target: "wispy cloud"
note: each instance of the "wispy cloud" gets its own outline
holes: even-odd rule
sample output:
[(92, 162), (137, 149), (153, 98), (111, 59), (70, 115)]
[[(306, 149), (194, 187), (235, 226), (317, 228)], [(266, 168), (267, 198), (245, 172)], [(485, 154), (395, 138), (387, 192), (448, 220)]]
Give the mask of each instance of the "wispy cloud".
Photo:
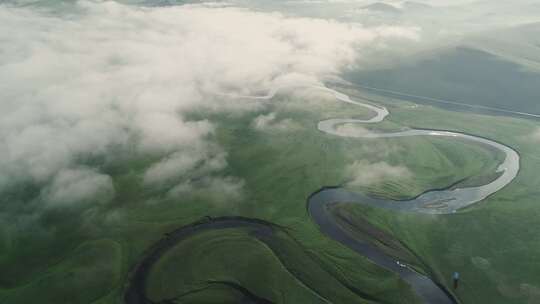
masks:
[(49, 207), (63, 207), (75, 203), (106, 203), (114, 197), (114, 190), (111, 179), (108, 175), (101, 174), (86, 168), (79, 168), (77, 169), (68, 169), (62, 170), (56, 174), (54, 178), (50, 184), (42, 190), (42, 195), (44, 199)]
[(529, 134), (521, 137), (524, 139), (524, 140), (536, 143), (540, 143), (540, 128), (536, 128)]
[[(364, 49), (375, 49), (394, 39), (418, 39), (418, 32), (415, 28), (382, 26), (372, 28), (319, 19), (287, 17), (277, 13), (262, 13), (239, 8), (198, 6), (144, 7), (122, 5), (114, 2), (77, 1), (50, 9), (43, 7), (14, 7), (0, 4), (0, 41), (0, 139), (0, 192), (14, 184), (29, 182), (48, 187), (48, 200), (66, 200), (79, 198), (54, 190), (64, 179), (65, 172), (77, 171), (84, 159), (106, 156), (119, 149), (159, 159), (144, 174), (144, 183), (156, 185), (184, 174), (201, 164), (219, 163), (213, 167), (217, 170), (226, 167), (226, 151), (216, 152), (221, 149), (211, 140), (217, 126), (207, 119), (191, 120), (187, 113), (201, 107), (230, 111), (249, 109), (252, 103), (239, 101), (225, 102), (215, 94), (232, 91), (248, 94), (264, 90), (278, 83), (292, 79), (318, 80), (325, 76), (339, 73), (362, 57)], [(275, 122), (260, 117), (258, 125), (278, 127), (288, 121)], [(106, 173), (95, 167), (92, 172), (105, 183)], [(81, 199), (89, 190), (70, 185), (71, 190), (81, 189)]]
[(411, 171), (405, 166), (397, 166), (391, 165), (384, 161), (372, 163), (365, 161), (355, 161), (346, 168), (346, 173), (350, 180), (347, 185), (354, 186), (366, 186), (375, 185), (381, 182), (389, 179), (393, 180), (411, 178), (413, 175)]
[(287, 119), (278, 119), (275, 112), (272, 112), (268, 114), (262, 114), (254, 118), (252, 124), (255, 129), (263, 131), (293, 131), (301, 127), (298, 123), (295, 122), (291, 119), (285, 118)]

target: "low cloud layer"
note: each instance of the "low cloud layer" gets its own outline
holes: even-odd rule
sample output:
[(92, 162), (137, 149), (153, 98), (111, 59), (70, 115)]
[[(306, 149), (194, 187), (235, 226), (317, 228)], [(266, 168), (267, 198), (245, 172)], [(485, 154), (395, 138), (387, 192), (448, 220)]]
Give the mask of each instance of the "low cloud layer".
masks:
[(271, 112), (273, 113), (259, 115), (253, 120), (252, 124), (255, 129), (262, 131), (292, 131), (297, 129), (301, 127), (298, 123), (295, 122), (291, 119), (278, 119), (275, 112)]
[(530, 135), (524, 137), (524, 139), (525, 139), (532, 142), (536, 143), (540, 143), (540, 128), (536, 128)]
[(100, 174), (92, 170), (85, 168), (73, 169), (62, 170), (56, 174), (50, 185), (43, 189), (42, 195), (49, 207), (62, 207), (67, 204), (76, 203), (87, 203), (91, 202), (106, 203), (114, 197), (114, 190), (111, 178), (106, 175)]
[[(226, 153), (211, 140), (217, 125), (205, 119), (189, 120), (188, 112), (202, 107), (233, 111), (249, 109), (252, 103), (224, 102), (218, 97), (221, 92), (252, 94), (289, 80), (300, 78), (315, 80), (338, 73), (362, 59), (364, 49), (388, 48), (391, 41), (418, 40), (419, 34), (416, 28), (380, 26), (373, 28), (318, 19), (286, 17), (276, 13), (262, 13), (234, 7), (182, 6), (162, 7), (142, 7), (122, 5), (114, 2), (79, 1), (50, 9), (43, 7), (15, 7), (0, 4), (0, 55), (0, 193), (17, 183), (31, 183), (43, 186), (45, 200), (61, 204), (87, 200), (91, 193), (105, 192), (114, 193), (108, 176), (98, 168), (78, 169), (85, 160), (109, 156), (117, 150), (149, 155), (158, 159), (143, 175), (145, 185), (157, 185), (181, 179), (182, 175), (197, 170), (201, 173), (218, 171), (226, 167)], [(265, 123), (262, 118), (258, 126), (277, 126), (271, 117)]]
[(401, 166), (394, 166), (383, 161), (374, 163), (370, 163), (366, 161), (356, 161), (346, 168), (346, 172), (349, 179), (348, 186), (368, 186), (375, 185), (389, 179), (394, 180), (411, 178), (413, 175), (407, 167)]

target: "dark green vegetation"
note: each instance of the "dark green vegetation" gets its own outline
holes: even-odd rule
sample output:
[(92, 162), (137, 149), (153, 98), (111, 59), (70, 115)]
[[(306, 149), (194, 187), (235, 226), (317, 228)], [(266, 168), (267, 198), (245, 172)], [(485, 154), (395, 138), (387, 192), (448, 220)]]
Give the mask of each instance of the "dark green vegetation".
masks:
[(408, 265), (413, 267), (420, 273), (425, 274), (429, 266), (422, 263), (406, 246), (406, 244), (399, 241), (385, 231), (369, 223), (365, 217), (356, 210), (352, 211), (349, 209), (356, 209), (348, 203), (339, 202), (329, 205), (328, 211), (339, 225), (349, 234), (355, 236), (353, 238), (365, 240), (375, 245), (388, 255)]
[[(0, 303), (121, 303), (128, 272), (144, 255), (146, 249), (169, 232), (207, 216), (237, 215), (265, 220), (288, 228), (286, 232), (275, 233), (275, 244), (270, 248), (243, 229), (230, 229), (203, 233), (178, 246), (161, 260), (152, 273), (147, 290), (151, 296), (160, 299), (184, 295), (185, 302), (210, 303), (224, 297), (234, 302), (241, 296), (235, 288), (214, 282), (235, 282), (256, 295), (280, 303), (287, 300), (302, 302), (316, 298), (311, 290), (342, 303), (362, 303), (368, 298), (385, 303), (412, 303), (415, 299), (407, 286), (390, 273), (382, 270), (345, 247), (321, 235), (306, 213), (306, 198), (323, 185), (339, 185), (349, 180), (346, 168), (356, 160), (405, 166), (413, 173), (413, 178), (389, 178), (361, 189), (373, 194), (395, 197), (413, 196), (432, 188), (442, 188), (473, 176), (489, 177), (497, 163), (497, 154), (469, 143), (422, 138), (364, 140), (333, 137), (316, 130), (318, 120), (339, 117), (369, 117), (362, 109), (315, 94), (303, 98), (279, 96), (260, 109), (242, 114), (215, 113), (208, 118), (219, 125), (215, 138), (228, 153), (226, 170), (216, 175), (236, 177), (244, 181), (242, 197), (232, 197), (208, 191), (203, 187), (180, 197), (167, 197), (142, 185), (142, 173), (156, 160), (125, 153), (111, 160), (91, 160), (113, 177), (117, 194), (112, 204), (98, 208), (40, 210), (37, 214), (29, 211), (31, 204), (17, 204), (34, 200), (40, 189), (21, 188), (2, 198), (2, 204), (11, 208), (2, 219), (9, 217), (18, 224), (0, 226)], [(413, 254), (450, 286), (449, 277), (454, 270), (462, 272), (464, 286), (456, 292), (463, 303), (521, 303), (534, 300), (540, 284), (534, 265), (538, 263), (540, 248), (538, 228), (540, 224), (536, 193), (540, 180), (536, 173), (540, 165), (538, 145), (528, 137), (538, 124), (518, 119), (458, 113), (381, 98), (393, 115), (380, 128), (394, 128), (402, 126), (456, 130), (489, 137), (509, 144), (522, 153), (523, 169), (515, 182), (486, 201), (457, 215), (447, 216), (415, 216), (351, 207), (351, 219), (359, 218), (358, 223), (371, 222), (388, 233), (379, 241), (391, 240), (394, 255), (403, 256), (402, 246), (409, 249), (405, 259), (411, 261)], [(276, 113), (275, 123), (263, 129), (254, 129), (253, 120), (257, 115)], [(365, 295), (356, 297), (347, 291), (346, 285), (355, 287)], [(293, 122), (285, 129), (278, 127), (283, 120)], [(192, 117), (208, 117), (207, 111), (201, 111)]]
[[(540, 114), (540, 74), (503, 58), (477, 49), (461, 47), (439, 50), (427, 55), (423, 54), (413, 58), (403, 59), (403, 63), (395, 67), (375, 71), (357, 72), (350, 73), (347, 78), (353, 82), (369, 86), (403, 92), (409, 94), (418, 95), (475, 105), (495, 107), (515, 111), (519, 111)], [(462, 107), (440, 104), (450, 108), (463, 109)]]
[[(148, 295), (142, 296), (161, 301), (166, 299), (185, 302), (184, 297), (198, 295), (197, 303), (206, 301), (206, 289), (210, 289), (217, 284), (231, 287), (233, 294), (242, 291), (237, 300), (245, 299), (257, 303), (281, 302), (286, 303), (324, 303), (328, 302), (349, 303), (366, 303), (365, 295), (355, 287), (350, 285), (338, 272), (332, 271), (332, 266), (320, 262), (311, 252), (304, 252), (301, 246), (291, 237), (286, 229), (261, 221), (237, 217), (225, 217), (208, 219), (179, 229), (154, 245), (152, 251), (144, 260), (144, 264), (140, 264), (130, 282), (125, 298), (131, 303), (137, 303), (141, 296), (135, 296), (140, 292), (137, 285), (145, 282), (140, 278), (147, 278), (146, 273), (150, 273)], [(155, 266), (145, 261), (157, 261)], [(170, 244), (177, 245), (170, 248)]]

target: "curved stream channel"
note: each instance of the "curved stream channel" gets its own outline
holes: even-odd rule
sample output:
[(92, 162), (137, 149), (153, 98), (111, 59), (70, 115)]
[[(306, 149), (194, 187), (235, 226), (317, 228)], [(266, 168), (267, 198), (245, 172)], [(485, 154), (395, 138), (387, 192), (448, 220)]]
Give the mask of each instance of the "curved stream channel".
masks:
[[(349, 96), (326, 87), (313, 85), (299, 85), (294, 87), (305, 87), (330, 92), (339, 101), (366, 108), (375, 113), (371, 119), (348, 119), (340, 118), (325, 120), (318, 123), (318, 130), (328, 134), (344, 137), (367, 138), (385, 138), (419, 136), (443, 137), (450, 139), (462, 139), (502, 151), (505, 155), (504, 161), (497, 168), (498, 178), (484, 185), (479, 186), (428, 191), (410, 200), (398, 201), (370, 197), (360, 193), (355, 193), (339, 187), (325, 187), (311, 195), (307, 201), (307, 208), (310, 215), (323, 233), (369, 259), (379, 266), (397, 274), (410, 285), (413, 290), (423, 303), (432, 303), (436, 304), (457, 303), (457, 301), (445, 288), (428, 277), (415, 271), (410, 267), (398, 261), (370, 243), (356, 239), (351, 236), (339, 226), (327, 210), (329, 204), (341, 202), (348, 202), (399, 211), (432, 214), (450, 214), (480, 201), (503, 188), (517, 176), (520, 168), (520, 161), (519, 154), (510, 147), (489, 139), (468, 134), (441, 130), (434, 130), (412, 129), (396, 132), (380, 133), (360, 131), (356, 134), (349, 132), (341, 132), (338, 126), (346, 124), (367, 124), (381, 122), (390, 114), (385, 107), (354, 101)], [(126, 303), (146, 303), (139, 300), (143, 299), (145, 282), (149, 267), (166, 251), (171, 248), (185, 237), (186, 230), (181, 230), (181, 236), (173, 236), (154, 245), (152, 250), (160, 254), (150, 254), (136, 267), (130, 286), (125, 296)], [(262, 100), (268, 100), (273, 98), (277, 92), (286, 87), (278, 87), (273, 89), (266, 96), (233, 96), (235, 97)]]

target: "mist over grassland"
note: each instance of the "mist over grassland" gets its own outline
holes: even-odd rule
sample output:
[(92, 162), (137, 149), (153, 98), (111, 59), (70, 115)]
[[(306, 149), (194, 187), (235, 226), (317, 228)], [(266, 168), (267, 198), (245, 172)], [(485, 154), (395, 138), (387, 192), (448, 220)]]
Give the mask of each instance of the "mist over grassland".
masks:
[[(540, 94), (540, 5), (535, 1), (339, 1), (95, 1), (0, 1), (0, 238), (0, 301), (28, 303), (39, 300), (56, 304), (69, 294), (80, 304), (99, 297), (105, 303), (116, 303), (127, 271), (145, 248), (167, 231), (207, 215), (239, 214), (277, 220), (295, 227), (303, 245), (334, 250), (332, 258), (343, 255), (366, 269), (372, 268), (319, 235), (304, 214), (304, 199), (319, 187), (350, 181), (350, 185), (396, 197), (414, 195), (432, 186), (442, 187), (458, 179), (494, 169), (488, 152), (462, 144), (452, 146), (434, 141), (362, 143), (328, 138), (315, 129), (317, 120), (354, 115), (369, 117), (369, 113), (337, 106), (332, 96), (307, 90), (283, 89), (273, 101), (255, 102), (230, 95), (264, 95), (272, 88), (294, 84), (319, 84), (344, 80), (456, 101), (538, 113)], [(508, 137), (531, 153), (535, 149), (523, 142), (538, 142), (539, 130), (532, 122), (483, 118), (464, 127), (450, 122), (444, 127), (482, 132), (503, 141)], [(447, 113), (423, 107), (425, 123), (418, 126), (434, 128)], [(394, 129), (416, 122), (405, 113), (380, 128)], [(379, 274), (393, 290), (406, 289), (388, 274)], [(508, 124), (511, 131), (495, 133), (488, 124)], [(538, 292), (537, 282), (524, 280), (530, 294)], [(516, 300), (525, 298), (509, 274)], [(409, 152), (418, 147), (426, 150), (423, 160)], [(411, 105), (398, 101), (395, 110), (406, 112)], [(72, 269), (85, 280), (69, 281)], [(453, 171), (453, 164), (466, 164), (467, 168)], [(455, 114), (456, 122), (468, 122), (466, 117)], [(375, 294), (382, 292), (366, 279)], [(398, 293), (388, 295), (389, 299), (399, 299)], [(533, 177), (527, 187), (535, 186)]]
[[(93, 167), (92, 162), (110, 161), (119, 155), (113, 151), (141, 154), (159, 160), (144, 179), (153, 184), (173, 173), (158, 173), (158, 168), (180, 168), (183, 172), (207, 162), (205, 171), (226, 168), (226, 153), (210, 139), (215, 130), (212, 122), (206, 119), (191, 121), (186, 114), (195, 109), (205, 108), (214, 111), (249, 111), (255, 106), (238, 101), (228, 104), (215, 95), (223, 92), (258, 93), (278, 84), (294, 82), (318, 82), (347, 73), (349, 80), (443, 98), (456, 98), (464, 102), (493, 104), (512, 109), (512, 97), (521, 91), (515, 109), (524, 111), (530, 108), (523, 104), (538, 97), (536, 69), (539, 40), (537, 24), (520, 25), (535, 21), (539, 7), (534, 1), (514, 1), (510, 4), (479, 1), (426, 1), (421, 3), (397, 1), (376, 4), (394, 7), (400, 15), (372, 9), (373, 1), (249, 1), (212, 2), (182, 6), (183, 2), (165, 1), (158, 6), (142, 1), (101, 2), (83, 1), (7, 1), (1, 6), (0, 17), (5, 25), (0, 33), (2, 41), (1, 73), (2, 140), (0, 162), (5, 169), (0, 175), (0, 189), (9, 189), (13, 184), (36, 183), (41, 187), (51, 182), (60, 183), (61, 179), (55, 177), (63, 170), (93, 179), (96, 187), (114, 191), (103, 172)], [(466, 52), (479, 58), (467, 58), (460, 53), (454, 56), (452, 48), (463, 46), (492, 54)], [(426, 90), (423, 86), (426, 77), (432, 80)], [(9, 29), (15, 28), (20, 35), (14, 35)], [(323, 12), (331, 12), (326, 16), (316, 15)], [(494, 78), (482, 83), (485, 77)], [(497, 90), (506, 90), (503, 96)]]
[[(362, 55), (362, 49), (388, 48), (387, 44), (419, 40), (417, 28), (384, 25), (373, 27), (312, 18), (294, 18), (275, 13), (256, 12), (236, 7), (189, 6), (142, 7), (111, 2), (78, 1), (67, 3), (17, 5), (3, 4), (0, 14), (4, 27), (0, 34), (2, 41), (1, 73), (1, 126), (0, 163), (3, 169), (0, 175), (0, 191), (17, 196), (30, 186), (33, 194), (25, 199), (25, 213), (65, 205), (103, 206), (115, 198), (115, 186), (110, 171), (114, 164), (137, 159), (144, 159), (144, 172), (138, 173), (145, 188), (171, 189), (171, 193), (192, 187), (190, 180), (194, 177), (205, 180), (208, 186), (215, 185), (241, 190), (242, 181), (218, 173), (227, 167), (227, 153), (212, 138), (216, 132), (214, 123), (205, 116), (194, 120), (189, 113), (196, 111), (240, 113), (257, 109), (259, 105), (240, 100), (231, 101), (219, 97), (224, 93), (256, 94), (276, 85), (292, 82), (318, 83), (325, 77), (336, 75)], [(91, 204), (93, 193), (106, 192), (99, 204)], [(4, 203), (19, 208), (21, 203)], [(9, 29), (17, 29), (18, 35), (14, 35)]]
[[(139, 219), (163, 218), (163, 215), (191, 219), (228, 210), (235, 211), (246, 201), (246, 180), (229, 169), (229, 151), (218, 141), (218, 125), (210, 116), (218, 114), (235, 117), (260, 110), (261, 105), (245, 100), (225, 98), (223, 93), (248, 94), (264, 93), (270, 87), (291, 82), (318, 83), (324, 78), (338, 75), (342, 69), (356, 61), (363, 48), (385, 48), (387, 43), (419, 39), (416, 28), (380, 25), (373, 27), (312, 18), (293, 18), (277, 13), (258, 12), (238, 7), (206, 5), (184, 6), (141, 6), (99, 1), (4, 2), (0, 7), (1, 30), (0, 85), (0, 190), (1, 194), (0, 231), (1, 262), (3, 266), (2, 287), (18, 293), (16, 288), (38, 279), (44, 271), (61, 274), (63, 270), (50, 267), (88, 241), (109, 237), (136, 245), (125, 254), (137, 253), (164, 230), (168, 221), (148, 227), (138, 223)], [(87, 245), (101, 247), (105, 255), (92, 258), (116, 261), (117, 245), (108, 241)], [(130, 235), (139, 236), (136, 242), (125, 240)], [(83, 271), (101, 271), (99, 267), (91, 267)], [(104, 271), (116, 271), (117, 268), (105, 267)], [(146, 232), (136, 232), (144, 226)], [(114, 280), (115, 273), (107, 273)]]

